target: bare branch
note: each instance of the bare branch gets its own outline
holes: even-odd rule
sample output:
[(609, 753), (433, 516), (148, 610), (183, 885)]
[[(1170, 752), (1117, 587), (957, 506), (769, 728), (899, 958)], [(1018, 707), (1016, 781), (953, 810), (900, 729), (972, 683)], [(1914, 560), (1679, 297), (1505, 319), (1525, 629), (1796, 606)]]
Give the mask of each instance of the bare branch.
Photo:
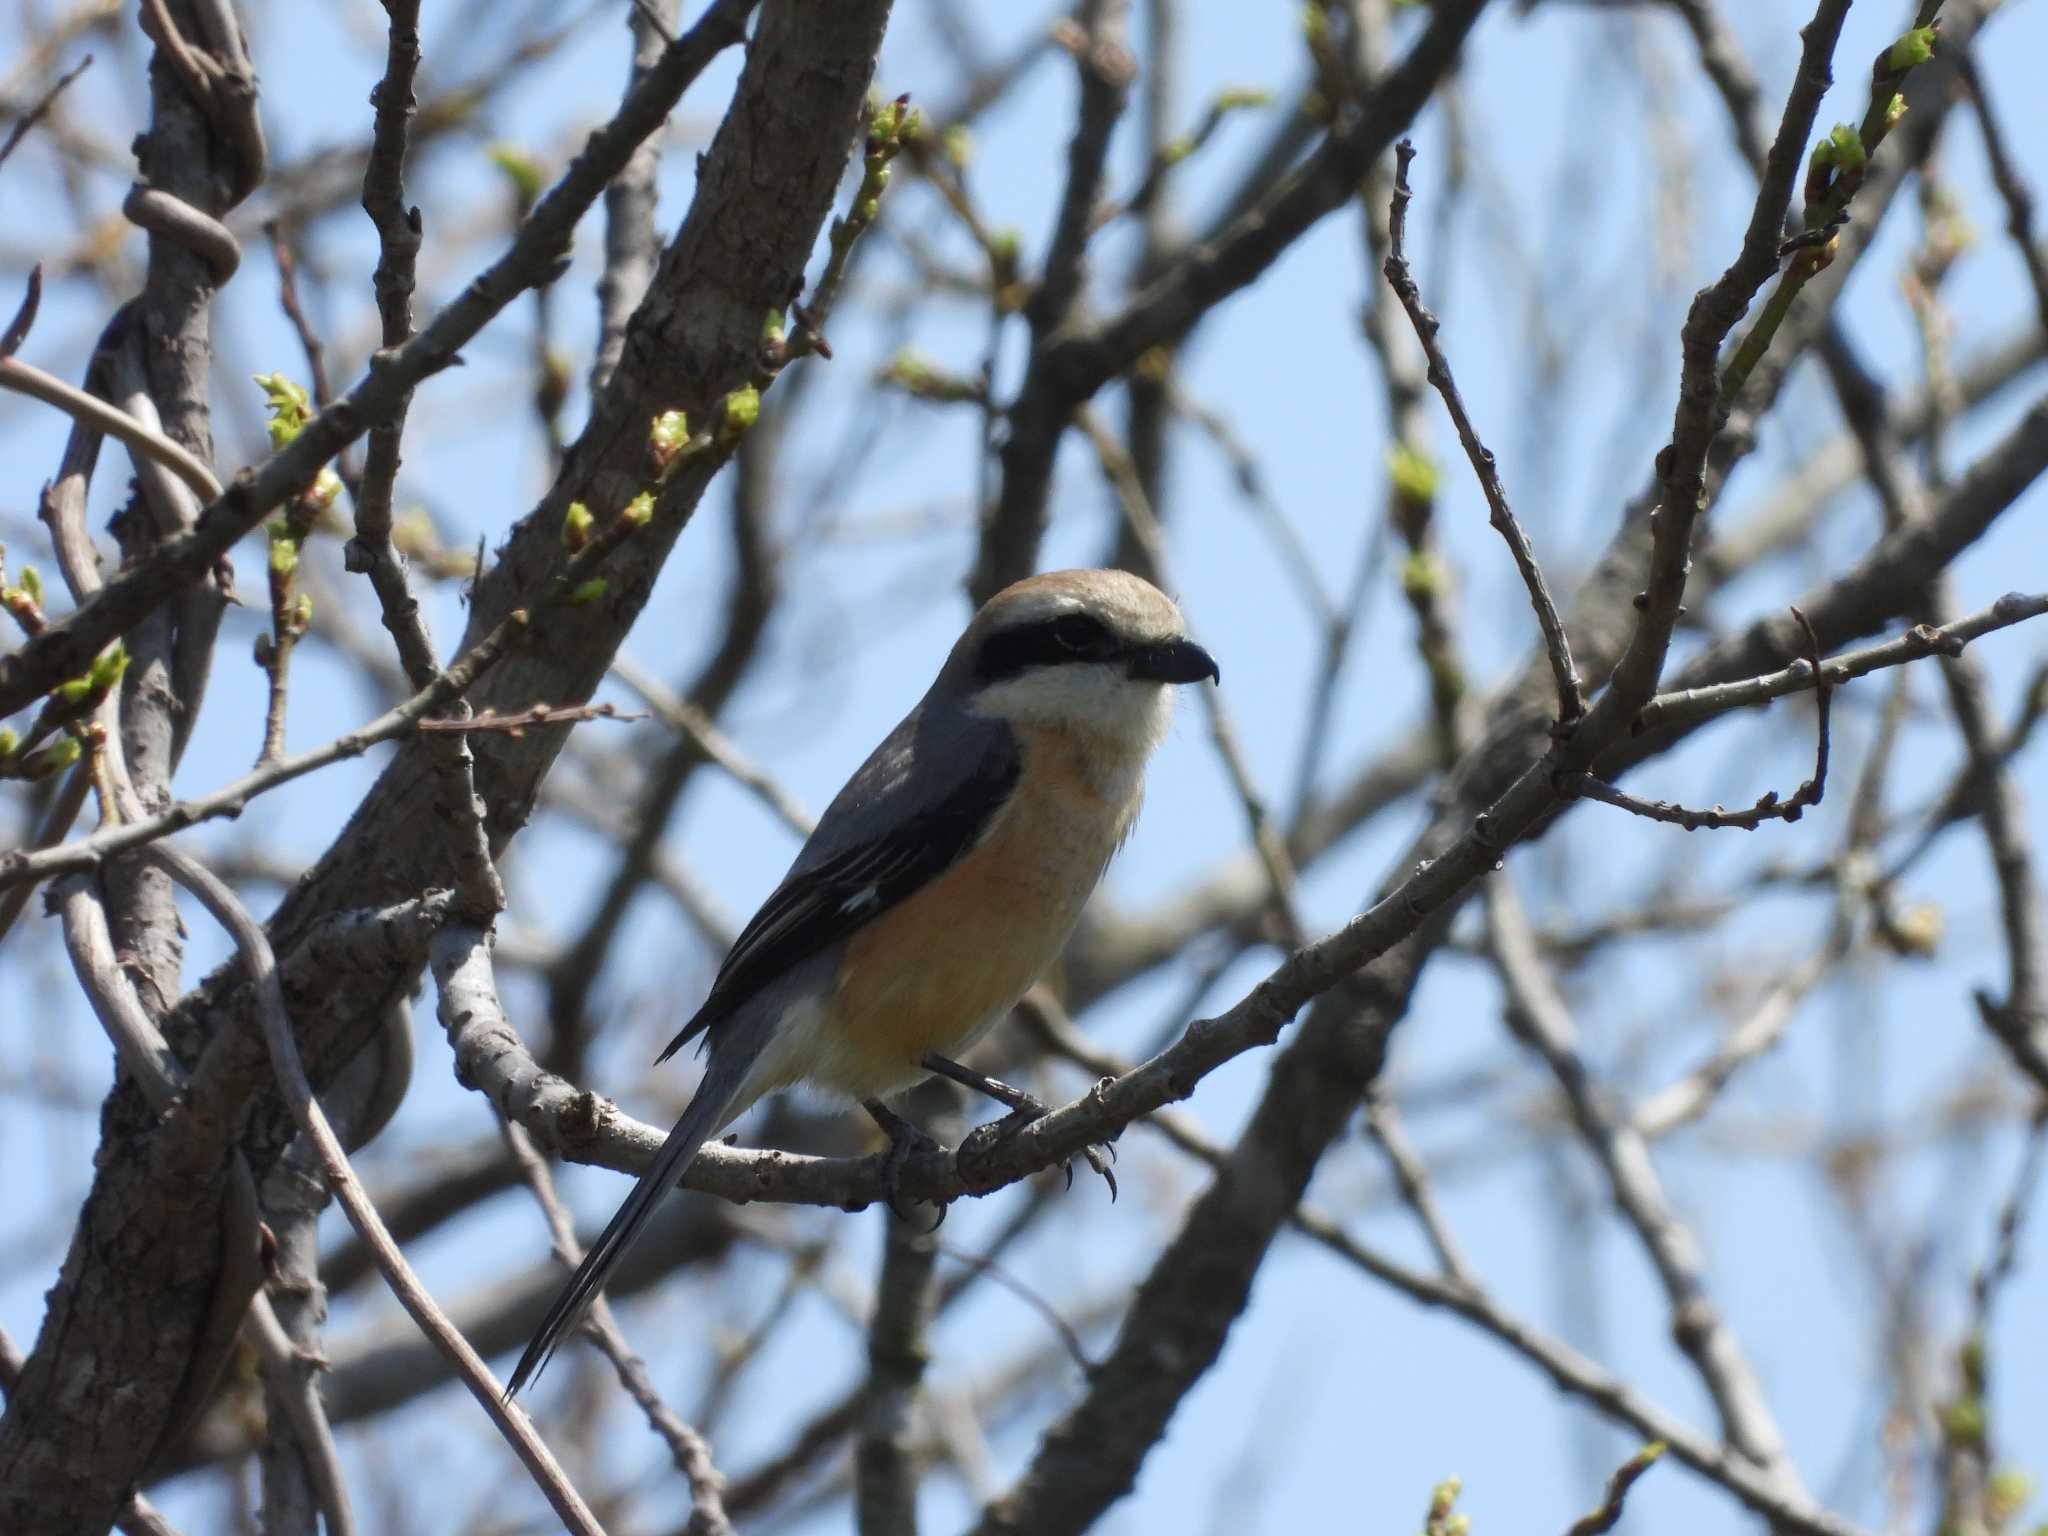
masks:
[[(604, 1296), (597, 1297), (583, 1325), (611, 1363), (622, 1385), (669, 1449), (671, 1459), (690, 1485), (692, 1500), (691, 1536), (732, 1536), (732, 1527), (723, 1508), (724, 1478), (716, 1469), (704, 1438), (661, 1399), (644, 1361), (630, 1349)], [(571, 1219), (557, 1197), (547, 1166), (521, 1128), (509, 1121), (499, 1121), (505, 1144), (543, 1211), (558, 1259), (572, 1270), (582, 1259), (582, 1250), (575, 1237)]]
[(1389, 229), (1389, 250), (1382, 270), (1412, 324), (1429, 363), (1428, 377), (1443, 399), (1489, 507), (1491, 524), (1507, 543), (1534, 608), (1557, 689), (1557, 729), (1572, 730), (1584, 712), (1583, 694), (1564, 627), (1526, 533), (1512, 511), (1493, 454), (1481, 443), (1438, 340), (1439, 320), (1424, 306), (1405, 254), (1406, 213), (1412, 196), (1406, 174), (1415, 154), (1412, 142), (1404, 137), (1397, 146)]
[(1484, 888), (1492, 952), (1509, 993), (1509, 1024), (1545, 1061), (1565, 1098), (1581, 1139), (1599, 1164), (1616, 1203), (1633, 1228), (1666, 1292), (1673, 1338), (1692, 1362), (1719, 1413), (1724, 1437), (1791, 1497), (1804, 1496), (1756, 1371), (1708, 1296), (1704, 1256), (1694, 1235), (1665, 1194), (1648, 1149), (1626, 1117), (1611, 1106), (1579, 1055), (1574, 1021), (1536, 951), (1519, 904), (1506, 880), (1493, 880)]
[(1791, 611), (1805, 632), (1810, 648), (1807, 676), (1815, 680), (1817, 745), (1814, 773), (1788, 798), (1781, 800), (1775, 791), (1768, 791), (1748, 810), (1730, 812), (1718, 805), (1704, 811), (1630, 795), (1589, 772), (1560, 778), (1560, 793), (1583, 795), (1623, 809), (1647, 819), (1679, 825), (1687, 830), (1733, 828), (1754, 830), (1769, 820), (1798, 821), (1806, 809), (1819, 804), (1824, 795), (1830, 746), (1829, 720), (1832, 685), (1822, 664), (1818, 638), (1806, 616), (1795, 606)]
[(220, 484), (206, 465), (172, 439), (121, 410), (11, 356), (0, 356), (0, 386), (50, 404), (97, 432), (113, 437), (138, 454), (166, 467), (205, 501), (215, 501), (223, 494)]
[(861, 1536), (917, 1536), (918, 1469), (912, 1455), (912, 1415), (930, 1356), (929, 1332), (934, 1300), (934, 1268), (939, 1246), (930, 1231), (919, 1231), (909, 1220), (892, 1219), (885, 1234), (882, 1263), (869, 1330), (867, 1385), (862, 1395), (860, 1435), (856, 1451), (856, 1524)]
[(391, 1290), (422, 1330), (455, 1365), (459, 1376), (525, 1466), (567, 1528), (584, 1536), (603, 1536), (602, 1528), (532, 1428), (530, 1420), (505, 1397), (488, 1368), (419, 1282), (365, 1194), (303, 1071), (269, 939), (229, 888), (187, 855), (159, 846), (148, 852), (205, 905), (233, 938), (257, 990), (264, 1041), (284, 1093), (305, 1136), (315, 1148), (329, 1188), (375, 1256)]
[[(87, 53), (69, 70), (57, 79), (31, 108), (17, 119), (4, 142), (0, 142), (0, 166), (4, 164), (22, 140), (49, 111), (61, 94), (94, 62), (93, 55)], [(13, 345), (0, 346), (0, 355), (12, 352)], [(10, 338), (18, 344), (18, 339), (10, 333)]]
[[(1875, 671), (1931, 656), (1955, 656), (1974, 639), (2048, 613), (2048, 594), (2009, 593), (1976, 613), (1941, 626), (1915, 625), (1893, 640), (1826, 659), (1820, 673), (1826, 685), (1836, 686)], [(1641, 710), (1635, 729), (1640, 733), (1695, 722), (1739, 708), (1815, 688), (1815, 674), (1811, 661), (1801, 660), (1777, 671), (1736, 682), (1670, 692), (1656, 696)]]
[(42, 290), (42, 265), (39, 261), (30, 268), (23, 299), (14, 316), (0, 335), (0, 358), (11, 358), (25, 340), (39, 310)]
[(492, 710), (461, 718), (425, 718), (417, 722), (416, 729), (422, 733), (459, 734), (485, 732), (500, 732), (516, 736), (536, 726), (568, 725), (602, 719), (629, 723), (647, 718), (647, 712), (622, 712), (613, 703), (558, 707), (537, 704), (516, 714), (502, 715)]

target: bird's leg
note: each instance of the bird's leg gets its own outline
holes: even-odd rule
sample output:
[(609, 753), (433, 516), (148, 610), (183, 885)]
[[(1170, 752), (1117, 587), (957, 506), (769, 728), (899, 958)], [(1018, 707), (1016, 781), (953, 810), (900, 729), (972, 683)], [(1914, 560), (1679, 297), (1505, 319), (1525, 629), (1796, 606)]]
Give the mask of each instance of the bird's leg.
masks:
[[(903, 1165), (914, 1155), (942, 1150), (938, 1142), (919, 1127), (890, 1108), (877, 1097), (863, 1100), (863, 1107), (887, 1137), (890, 1144), (882, 1165), (882, 1178), (887, 1201), (893, 1213), (906, 1222), (911, 1219), (900, 1200), (899, 1182)], [(947, 1206), (942, 1201), (937, 1205), (938, 1215), (931, 1228), (934, 1232), (945, 1218)]]
[[(1048, 1107), (1031, 1094), (967, 1067), (935, 1052), (927, 1052), (921, 1063), (927, 1070), (995, 1100), (1008, 1108), (1011, 1112), (987, 1132), (991, 1140), (997, 1140), (1048, 1114)], [(1116, 1160), (1113, 1145), (1105, 1143), (1099, 1147), (1091, 1145), (1083, 1148), (1083, 1155), (1092, 1169), (1106, 1181), (1114, 1201), (1118, 1191), (1116, 1178), (1101, 1154), (1107, 1151), (1109, 1162)], [(1068, 1186), (1072, 1184), (1072, 1167), (1070, 1162), (1066, 1167)]]
[(927, 1070), (995, 1100), (1011, 1111), (1010, 1119), (1020, 1126), (1047, 1114), (1047, 1106), (1030, 1094), (958, 1063), (935, 1052), (927, 1052), (921, 1063)]

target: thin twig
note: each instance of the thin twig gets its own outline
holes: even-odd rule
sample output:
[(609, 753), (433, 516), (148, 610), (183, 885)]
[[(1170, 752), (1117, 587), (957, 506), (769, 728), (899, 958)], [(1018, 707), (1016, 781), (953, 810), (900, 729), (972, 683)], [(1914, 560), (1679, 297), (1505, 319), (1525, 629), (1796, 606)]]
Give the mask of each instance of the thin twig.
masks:
[[(600, 1293), (581, 1325), (612, 1365), (622, 1385), (669, 1450), (672, 1461), (689, 1483), (692, 1497), (690, 1536), (732, 1536), (732, 1527), (723, 1506), (724, 1477), (717, 1471), (706, 1440), (661, 1399), (643, 1360), (630, 1348), (617, 1324), (609, 1301)], [(557, 1196), (548, 1166), (518, 1123), (501, 1118), (499, 1124), (505, 1144), (543, 1212), (557, 1257), (571, 1270), (582, 1261), (582, 1253), (570, 1217)]]
[(1429, 361), (1428, 377), (1443, 399), (1489, 507), (1491, 524), (1507, 542), (1535, 610), (1558, 694), (1557, 728), (1570, 730), (1584, 714), (1584, 699), (1565, 629), (1529, 541), (1510, 507), (1493, 454), (1480, 442), (1437, 338), (1441, 323), (1424, 306), (1404, 252), (1406, 214), (1411, 195), (1406, 174), (1415, 154), (1412, 142), (1404, 137), (1396, 147), (1396, 169), (1389, 221), (1389, 251), (1382, 270), (1408, 316)]
[(1639, 1102), (1633, 1114), (1633, 1130), (1646, 1140), (1656, 1140), (1704, 1115), (1740, 1069), (1778, 1045), (1799, 1004), (1812, 989), (1830, 976), (1848, 952), (1854, 929), (1846, 922), (1835, 923), (1822, 947), (1771, 986), (1763, 998), (1733, 1025), (1699, 1064)]
[[(1967, 644), (1990, 633), (2048, 613), (2048, 594), (2008, 593), (1978, 612), (1941, 626), (1916, 625), (1893, 639), (1825, 660), (1822, 679), (1832, 687), (1875, 671), (1930, 656), (1958, 656)], [(1644, 706), (1633, 729), (1637, 733), (1687, 726), (1728, 711), (1814, 688), (1814, 664), (1803, 658), (1777, 671), (1729, 683), (1660, 694)]]
[(1478, 1281), (1437, 1201), (1425, 1162), (1408, 1137), (1402, 1119), (1382, 1085), (1375, 1083), (1365, 1101), (1365, 1126), (1386, 1155), (1400, 1195), (1420, 1223), (1446, 1279), (1463, 1286), (1476, 1287)]
[[(1252, 842), (1271, 888), (1273, 911), (1290, 947), (1306, 942), (1307, 933), (1299, 914), (1294, 865), (1253, 777), (1230, 714), (1223, 703), (1219, 685), (1213, 684), (1198, 690), (1210, 723), (1211, 737), (1245, 814)], [(1163, 533), (1131, 460), (1097, 410), (1086, 403), (1076, 410), (1075, 423), (1094, 448), (1106, 478), (1117, 497), (1128, 531), (1161, 581), (1168, 580), (1169, 561)]]
[[(69, 831), (91, 790), (90, 774), (76, 769), (46, 809), (30, 846), (35, 849), (44, 849), (58, 844)], [(5, 938), (33, 893), (32, 884), (23, 883), (0, 892), (0, 942), (4, 942)]]
[(296, 278), (297, 262), (282, 225), (274, 218), (263, 225), (278, 274), (278, 295), (280, 307), (291, 324), (305, 355), (312, 386), (312, 401), (318, 409), (325, 409), (333, 398), (325, 365), (325, 349), (306, 314), (299, 295)]
[(935, 1244), (940, 1254), (964, 1266), (973, 1274), (985, 1276), (1026, 1304), (1048, 1324), (1066, 1353), (1083, 1372), (1092, 1371), (1096, 1365), (1079, 1333), (1050, 1300), (997, 1262), (992, 1254), (976, 1253), (939, 1241)]
[(34, 322), (40, 306), (43, 270), (41, 262), (37, 262), (31, 268), (26, 281), (23, 299), (15, 315), (0, 336), (0, 357), (11, 357), (25, 340)]
[(1980, 1339), (1988, 1334), (1991, 1314), (2001, 1285), (2012, 1275), (2017, 1263), (2019, 1233), (2032, 1207), (2048, 1161), (2048, 1099), (2044, 1099), (2035, 1109), (2014, 1181), (1998, 1212), (1991, 1254), (1971, 1278), (1972, 1330)]
[(1790, 609), (1804, 630), (1809, 644), (1808, 676), (1816, 680), (1816, 760), (1813, 774), (1789, 798), (1781, 800), (1774, 790), (1765, 792), (1752, 807), (1733, 813), (1718, 805), (1704, 811), (1628, 794), (1590, 771), (1559, 775), (1559, 792), (1595, 799), (1648, 819), (1681, 826), (1686, 830), (1734, 828), (1753, 831), (1772, 819), (1796, 823), (1807, 808), (1818, 805), (1824, 796), (1830, 748), (1830, 706), (1833, 683), (1823, 667), (1818, 637), (1804, 613), (1797, 607)]
[(1972, 55), (1966, 48), (1957, 56), (1957, 72), (1977, 117), (1992, 179), (2006, 205), (2009, 230), (2016, 253), (2028, 275), (2035, 296), (2039, 325), (2048, 331), (2048, 257), (2033, 238), (2034, 197), (2015, 164)]
[[(2008, 978), (2002, 1000), (1986, 988), (1975, 989), (1974, 1000), (1985, 1023), (2043, 1092), (2048, 1092), (2048, 979), (2044, 979), (2044, 965), (2048, 965), (2048, 935), (2035, 876), (2024, 808), (2011, 772), (1999, 762), (1988, 680), (1975, 656), (1957, 655), (1943, 659), (1938, 671), (1966, 751), (1975, 792), (1971, 810), (1984, 837), (1995, 878)], [(1931, 582), (1925, 614), (1939, 620), (1953, 604), (1946, 575)]]
[(0, 144), (0, 165), (4, 165), (21, 141), (51, 109), (60, 95), (94, 62), (93, 54), (84, 54), (78, 64), (59, 78), (31, 108), (18, 119), (4, 142)]
[(1601, 1506), (1573, 1523), (1565, 1536), (1602, 1536), (1613, 1529), (1622, 1517), (1626, 1495), (1635, 1482), (1663, 1457), (1667, 1448), (1662, 1442), (1652, 1442), (1618, 1467), (1611, 1477)]
[(598, 719), (610, 719), (628, 723), (648, 718), (648, 712), (622, 711), (612, 702), (575, 706), (549, 706), (541, 703), (506, 716), (488, 708), (473, 716), (461, 718), (424, 718), (417, 723), (420, 733), (463, 733), (496, 732), (516, 737), (537, 726), (568, 725)]
[(672, 689), (623, 650), (614, 656), (610, 670), (624, 685), (640, 696), (665, 726), (687, 738), (704, 759), (716, 765), (800, 837), (808, 837), (816, 818), (721, 730), (706, 712)]
[(1626, 1116), (1614, 1107), (1592, 1077), (1579, 1050), (1575, 1022), (1537, 950), (1522, 909), (1509, 882), (1495, 879), (1484, 886), (1490, 947), (1509, 997), (1509, 1027), (1544, 1060), (1566, 1101), (1580, 1137), (1598, 1162), (1616, 1203), (1639, 1240), (1665, 1291), (1674, 1341), (1692, 1362), (1720, 1417), (1723, 1434), (1735, 1449), (1785, 1493), (1804, 1496), (1755, 1369), (1707, 1293), (1705, 1255), (1664, 1189), (1647, 1146)]
[[(264, 1360), (269, 1405), (283, 1425), (272, 1423), (266, 1430), (266, 1464), (271, 1451), (281, 1449), (293, 1460), (303, 1462), (305, 1479), (313, 1496), (313, 1505), (302, 1510), (309, 1525), (317, 1508), (324, 1536), (354, 1536), (358, 1529), (341, 1471), (340, 1455), (316, 1379), (327, 1363), (318, 1353), (297, 1345), (277, 1314), (277, 1304), (266, 1294), (252, 1299), (248, 1327)], [(289, 1271), (279, 1271), (278, 1284), (290, 1283)], [(266, 1501), (270, 1490), (270, 1468), (265, 1466)]]
[(330, 1188), (359, 1235), (370, 1248), (394, 1294), (430, 1340), (442, 1352), (526, 1468), (566, 1527), (582, 1536), (603, 1536), (602, 1527), (534, 1430), (530, 1420), (505, 1398), (488, 1367), (417, 1279), (362, 1188), (304, 1073), (269, 940), (229, 886), (180, 850), (158, 845), (147, 854), (190, 891), (228, 932), (239, 951), (257, 996), (263, 1035), (280, 1088), (302, 1133), (313, 1145)]
[(1176, 168), (1195, 157), (1234, 111), (1264, 106), (1263, 92), (1225, 90), (1214, 96), (1194, 129), (1159, 146), (1132, 194), (1121, 201), (1111, 199), (1099, 204), (1090, 217), (1090, 231), (1098, 231), (1128, 214), (1148, 214), (1158, 201), (1166, 180)]

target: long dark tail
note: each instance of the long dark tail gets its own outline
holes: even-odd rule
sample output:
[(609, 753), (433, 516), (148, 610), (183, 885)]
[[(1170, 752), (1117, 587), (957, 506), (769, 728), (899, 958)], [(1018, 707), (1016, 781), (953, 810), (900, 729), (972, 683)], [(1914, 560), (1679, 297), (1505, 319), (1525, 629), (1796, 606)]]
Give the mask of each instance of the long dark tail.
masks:
[(658, 1153), (560, 1293), (512, 1373), (506, 1396), (515, 1395), (544, 1368), (561, 1341), (575, 1327), (626, 1251), (701, 1148), (729, 1119), (756, 1052), (728, 1051), (714, 1056), (705, 1078)]

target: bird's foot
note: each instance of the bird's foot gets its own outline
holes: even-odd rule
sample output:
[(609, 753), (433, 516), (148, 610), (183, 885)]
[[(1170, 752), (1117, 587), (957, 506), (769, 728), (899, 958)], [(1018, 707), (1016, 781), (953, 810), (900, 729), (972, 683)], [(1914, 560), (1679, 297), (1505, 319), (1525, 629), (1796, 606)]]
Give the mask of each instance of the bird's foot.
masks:
[[(923, 1059), (924, 1068), (993, 1099), (1010, 1109), (1003, 1119), (983, 1125), (965, 1139), (959, 1149), (959, 1161), (964, 1165), (993, 1151), (997, 1145), (1048, 1113), (1048, 1106), (1027, 1092), (969, 1068), (936, 1053), (928, 1053)], [(1109, 1165), (1115, 1161), (1114, 1147), (1107, 1143), (1085, 1146), (1081, 1154), (1092, 1169), (1107, 1182), (1113, 1202), (1118, 1194), (1117, 1181)], [(1070, 1160), (1065, 1166), (1068, 1189), (1072, 1188), (1073, 1168)]]
[(867, 1100), (863, 1106), (888, 1138), (890, 1144), (882, 1156), (881, 1177), (886, 1201), (893, 1214), (907, 1223), (912, 1222), (911, 1207), (933, 1204), (937, 1213), (928, 1230), (935, 1232), (944, 1221), (948, 1208), (945, 1202), (913, 1201), (906, 1205), (899, 1188), (903, 1168), (913, 1157), (944, 1150), (937, 1141), (915, 1124), (877, 1100)]
[[(1032, 1123), (1049, 1113), (1049, 1107), (1032, 1096), (1013, 1089), (1016, 1099), (1008, 1115), (977, 1128), (962, 1144), (960, 1152), (963, 1163), (975, 1155), (985, 1155)], [(1107, 1184), (1113, 1201), (1118, 1197), (1118, 1184), (1111, 1166), (1117, 1158), (1113, 1144), (1105, 1142), (1084, 1146), (1080, 1155)], [(1074, 1166), (1071, 1159), (1063, 1165), (1068, 1189), (1073, 1186)]]

